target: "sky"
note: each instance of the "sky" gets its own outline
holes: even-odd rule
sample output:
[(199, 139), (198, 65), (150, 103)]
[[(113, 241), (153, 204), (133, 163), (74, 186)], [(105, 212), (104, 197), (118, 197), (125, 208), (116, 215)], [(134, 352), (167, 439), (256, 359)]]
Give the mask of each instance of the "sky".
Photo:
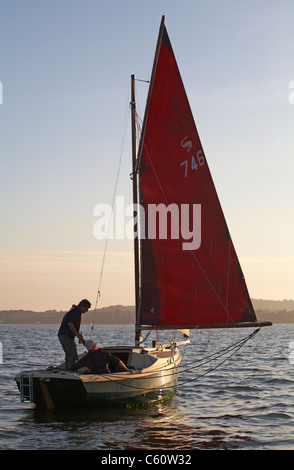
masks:
[[(0, 160), (1, 222), (0, 241), (0, 310), (18, 309), (42, 311), (54, 309), (66, 310), (83, 298), (87, 298), (95, 305), (98, 287), (101, 293), (97, 307), (120, 304), (134, 306), (133, 245), (130, 239), (109, 240), (104, 263), (105, 240), (97, 240), (94, 235), (94, 208), (100, 203), (111, 204), (119, 163), (121, 167), (117, 190), (127, 203), (131, 201), (131, 164), (129, 110), (131, 73), (141, 80), (149, 80), (161, 17), (165, 15), (167, 28), (211, 172), (246, 280), (251, 297), (278, 300), (294, 298), (294, 219), (293, 215), (294, 135), (294, 4), (292, 0), (271, 1), (265, 0), (148, 0), (102, 0), (0, 0)], [(139, 111), (143, 114), (147, 85), (137, 81)]]

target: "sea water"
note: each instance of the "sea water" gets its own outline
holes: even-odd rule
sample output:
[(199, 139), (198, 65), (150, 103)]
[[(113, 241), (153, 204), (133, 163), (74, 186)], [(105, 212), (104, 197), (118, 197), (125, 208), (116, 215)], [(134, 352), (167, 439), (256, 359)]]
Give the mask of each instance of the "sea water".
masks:
[[(57, 337), (58, 325), (2, 325), (0, 327), (0, 340), (2, 344), (2, 363), (0, 367), (0, 450), (110, 450), (114, 451), (151, 450), (175, 451), (192, 450), (294, 450), (294, 365), (291, 360), (291, 343), (294, 339), (294, 325), (276, 325), (262, 329), (228, 360), (218, 367), (208, 359), (205, 365), (199, 361), (246, 337), (252, 330), (245, 329), (213, 330), (192, 330), (190, 345), (181, 347), (184, 358), (177, 391), (170, 401), (141, 408), (120, 408), (114, 407), (91, 409), (76, 408), (64, 411), (48, 411), (36, 409), (34, 404), (20, 401), (20, 397), (14, 378), (18, 372), (57, 364), (65, 358)], [(103, 346), (115, 344), (133, 344), (134, 326), (95, 326), (93, 331), (86, 324), (82, 329), (85, 338), (91, 338)], [(83, 345), (78, 345), (79, 352), (83, 351)], [(217, 361), (223, 361), (223, 355)]]

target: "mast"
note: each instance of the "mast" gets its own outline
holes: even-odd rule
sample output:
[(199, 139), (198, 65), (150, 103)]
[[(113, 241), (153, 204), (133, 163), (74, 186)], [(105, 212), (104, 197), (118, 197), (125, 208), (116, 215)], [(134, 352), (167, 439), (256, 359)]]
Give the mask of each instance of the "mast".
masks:
[[(142, 131), (140, 137), (139, 148), (137, 154), (136, 147), (136, 108), (135, 85), (135, 75), (131, 75), (131, 96), (132, 118), (132, 157), (133, 169), (132, 167), (133, 175), (133, 204), (136, 205), (138, 197), (138, 173), (139, 169), (138, 160), (140, 163), (140, 159), (142, 151), (142, 144), (144, 140), (144, 136), (148, 112), (149, 105), (158, 59), (165, 22), (165, 16), (162, 16), (156, 47), (148, 93), (146, 104)], [(135, 344), (139, 346), (141, 337), (142, 331), (139, 327), (139, 317), (140, 313), (139, 310), (139, 238), (135, 233), (134, 242), (134, 252), (135, 274), (135, 308), (136, 314), (135, 337)]]
[[(162, 37), (165, 20), (165, 16), (162, 16), (157, 43), (150, 82), (143, 123), (143, 127), (140, 139), (140, 147), (137, 155), (136, 142), (137, 138), (136, 131), (136, 107), (135, 84), (135, 75), (131, 75), (131, 98), (132, 120), (132, 165), (133, 187), (133, 204), (137, 209), (138, 197), (138, 166), (137, 162), (142, 150), (141, 145), (143, 141), (144, 129), (148, 113), (148, 109), (153, 83)], [(139, 248), (139, 238), (135, 232), (134, 241), (134, 257), (135, 279), (135, 310), (136, 314), (135, 331), (135, 344), (139, 345), (142, 332), (139, 326)], [(134, 218), (135, 216), (135, 210), (134, 212)], [(134, 233), (135, 231), (135, 225), (134, 227)]]
[[(131, 75), (131, 112), (132, 134), (132, 170), (133, 192), (134, 216), (135, 218), (135, 211), (137, 208), (138, 197), (137, 194), (137, 168), (136, 170), (137, 162), (136, 139), (136, 107), (135, 84), (135, 75)], [(136, 316), (135, 329), (135, 343), (138, 344), (140, 339), (141, 334), (141, 330), (138, 330), (137, 326), (138, 324), (138, 319), (139, 311), (138, 313), (139, 299), (139, 249), (138, 245), (139, 241), (138, 236), (134, 233), (134, 260), (135, 282), (135, 312)], [(135, 224), (134, 226), (134, 231), (135, 233)]]

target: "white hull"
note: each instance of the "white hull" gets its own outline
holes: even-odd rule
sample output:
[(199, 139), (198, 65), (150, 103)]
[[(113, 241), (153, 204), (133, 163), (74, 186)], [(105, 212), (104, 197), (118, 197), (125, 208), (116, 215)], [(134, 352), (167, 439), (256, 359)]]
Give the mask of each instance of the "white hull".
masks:
[(115, 348), (104, 348), (109, 352), (119, 357), (127, 357), (126, 365), (130, 368), (134, 368), (135, 372), (131, 374), (127, 372), (117, 372), (99, 375), (78, 373), (63, 370), (62, 366), (45, 370), (23, 371), (15, 378), (20, 391), (22, 401), (29, 400), (38, 405), (45, 405), (47, 409), (62, 408), (74, 405), (93, 405), (98, 406), (103, 403), (132, 405), (148, 403), (164, 399), (172, 394), (176, 388), (179, 369), (182, 360), (180, 352), (176, 349), (134, 348), (128, 347), (119, 347)]

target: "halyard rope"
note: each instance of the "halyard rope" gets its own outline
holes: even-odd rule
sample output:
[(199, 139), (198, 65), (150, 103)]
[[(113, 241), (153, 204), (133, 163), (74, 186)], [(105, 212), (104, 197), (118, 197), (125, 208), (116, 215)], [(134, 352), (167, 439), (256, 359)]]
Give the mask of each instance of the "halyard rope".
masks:
[[(130, 109), (129, 106), (129, 97), (128, 99), (128, 108), (125, 115), (125, 122), (124, 129), (121, 146), (119, 156), (118, 163), (118, 167), (115, 182), (111, 206), (113, 211), (115, 200), (117, 189), (119, 178), (124, 147), (129, 118)], [(101, 286), (104, 269), (105, 260), (107, 249), (109, 237), (109, 232), (111, 228), (111, 223), (109, 222), (108, 228), (108, 232), (107, 236), (105, 240), (104, 250), (102, 259), (100, 275), (99, 279), (97, 292), (95, 306), (93, 314), (92, 331), (94, 327), (95, 316), (97, 309), (98, 305), (98, 301), (101, 294)]]

